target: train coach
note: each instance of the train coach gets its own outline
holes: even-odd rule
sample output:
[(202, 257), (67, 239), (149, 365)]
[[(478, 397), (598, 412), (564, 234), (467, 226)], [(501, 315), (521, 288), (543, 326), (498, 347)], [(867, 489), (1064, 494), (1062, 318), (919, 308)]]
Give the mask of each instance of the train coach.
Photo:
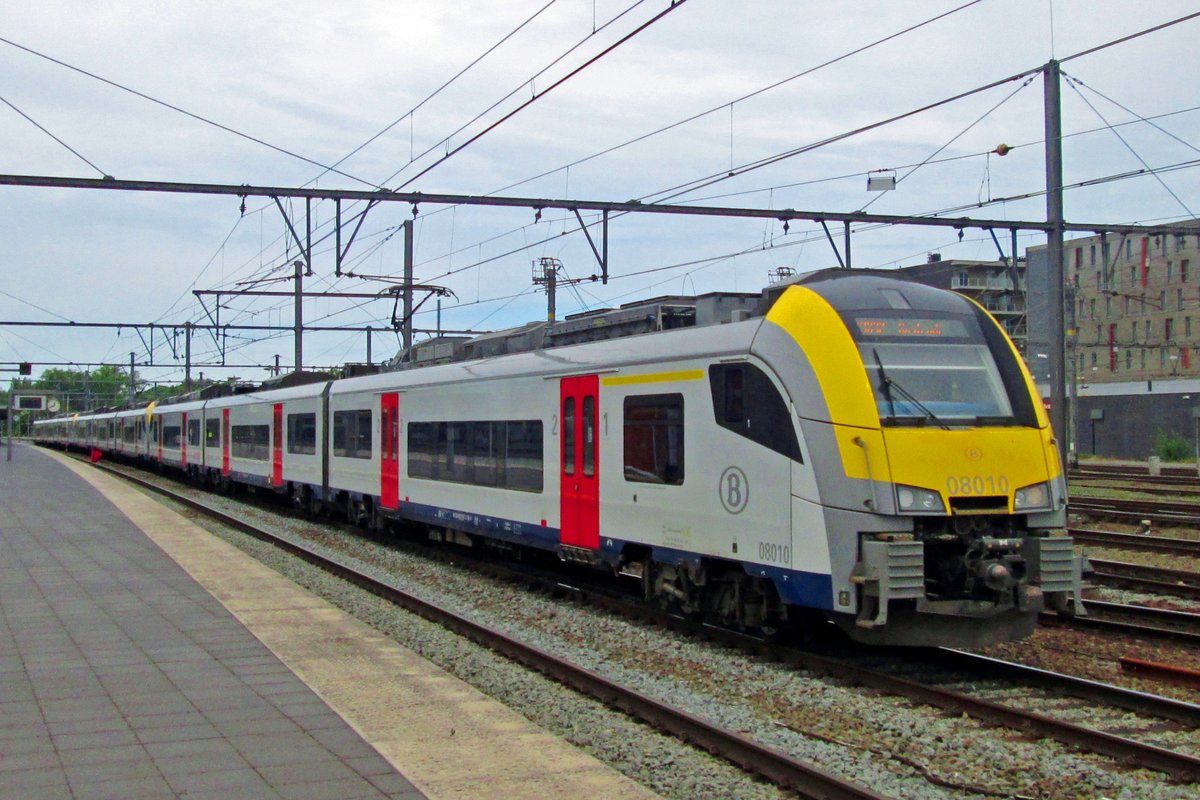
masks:
[[(870, 271), (834, 269), (764, 292), (758, 315), (734, 321), (458, 361), (352, 378), (40, 423), (40, 439), (89, 446), (181, 469), (214, 485), (252, 485), (290, 496), (298, 506), (381, 528), (398, 522), (422, 524), (433, 538), (502, 549), (534, 548), (640, 580), (645, 595), (693, 614), (757, 630), (829, 620), (863, 643), (907, 645), (978, 645), (1026, 636), (1045, 605), (1074, 614), (1079, 601), (1081, 561), (1065, 531), (1066, 487), (1049, 424), (1020, 356), (985, 310), (962, 296)], [(112, 435), (84, 441), (87, 426)]]

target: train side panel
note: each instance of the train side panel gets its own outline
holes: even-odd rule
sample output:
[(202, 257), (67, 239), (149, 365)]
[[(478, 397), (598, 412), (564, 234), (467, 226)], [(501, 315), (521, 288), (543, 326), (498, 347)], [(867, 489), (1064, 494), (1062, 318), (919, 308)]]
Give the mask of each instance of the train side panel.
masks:
[(269, 487), (272, 471), (272, 445), (273, 407), (271, 403), (260, 398), (248, 397), (234, 397), (221, 404), (222, 412), (228, 410), (228, 418), (222, 416), (222, 437), (228, 437), (229, 447), (229, 477), (234, 481), (262, 487)]
[(552, 549), (559, 545), (560, 501), (558, 474), (559, 448), (557, 405), (558, 383), (534, 376), (501, 378), (458, 385), (451, 392), (439, 385), (404, 388), (398, 398), (401, 445), (398, 494), (400, 515), (436, 526), (481, 534), (512, 543)]
[[(745, 566), (748, 573), (764, 576), (774, 568), (790, 573), (796, 552), (791, 523), (791, 490), (793, 463), (788, 453), (770, 450), (745, 435), (745, 407), (750, 400), (741, 390), (716, 409), (711, 385), (724, 386), (723, 365), (709, 358), (661, 363), (652, 371), (640, 367), (620, 370), (602, 378), (602, 440), (607, 458), (602, 460), (601, 509), (602, 538), (652, 546), (656, 561), (677, 563), (702, 557)], [(782, 422), (795, 437), (789, 418)], [(717, 418), (728, 419), (726, 426), (716, 424)], [(824, 539), (818, 530), (810, 534)]]

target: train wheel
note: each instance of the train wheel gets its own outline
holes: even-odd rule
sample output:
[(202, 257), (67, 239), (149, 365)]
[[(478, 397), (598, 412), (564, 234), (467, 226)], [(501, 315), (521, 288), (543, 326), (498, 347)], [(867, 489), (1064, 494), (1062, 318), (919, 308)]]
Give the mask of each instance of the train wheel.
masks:
[(319, 499), (311, 490), (308, 493), (308, 501), (307, 510), (309, 515), (313, 518), (319, 520), (324, 520), (328, 518), (328, 508), (323, 500)]
[(352, 525), (359, 527), (364, 526), (367, 520), (366, 510), (361, 500), (355, 500), (349, 493), (346, 498), (345, 509), (345, 515), (348, 522)]

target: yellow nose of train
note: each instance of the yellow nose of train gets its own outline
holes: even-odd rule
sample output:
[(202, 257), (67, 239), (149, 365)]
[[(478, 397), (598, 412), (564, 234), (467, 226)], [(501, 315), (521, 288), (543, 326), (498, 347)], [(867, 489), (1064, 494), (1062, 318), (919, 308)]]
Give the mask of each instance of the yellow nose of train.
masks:
[(987, 313), (968, 299), (951, 295), (958, 309), (914, 309), (899, 293), (890, 299), (895, 308), (880, 310), (878, 302), (863, 303), (863, 309), (834, 306), (838, 299), (801, 286), (790, 288), (773, 307), (767, 319), (786, 329), (807, 357), (825, 400), (825, 408), (797, 409), (801, 416), (832, 425), (844, 476), (872, 484), (875, 496), (863, 499), (864, 507), (879, 512), (938, 514), (1018, 513), (1049, 510), (1062, 503), (1062, 473), (1047, 417), (1029, 375), (1009, 339)]

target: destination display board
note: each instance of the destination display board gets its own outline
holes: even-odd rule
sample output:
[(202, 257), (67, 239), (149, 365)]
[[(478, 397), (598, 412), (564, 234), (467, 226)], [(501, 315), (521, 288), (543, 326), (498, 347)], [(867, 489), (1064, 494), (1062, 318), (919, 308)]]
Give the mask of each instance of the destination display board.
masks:
[(864, 337), (953, 338), (960, 339), (969, 337), (965, 326), (960, 319), (906, 316), (902, 317), (857, 317), (855, 321), (859, 334)]

